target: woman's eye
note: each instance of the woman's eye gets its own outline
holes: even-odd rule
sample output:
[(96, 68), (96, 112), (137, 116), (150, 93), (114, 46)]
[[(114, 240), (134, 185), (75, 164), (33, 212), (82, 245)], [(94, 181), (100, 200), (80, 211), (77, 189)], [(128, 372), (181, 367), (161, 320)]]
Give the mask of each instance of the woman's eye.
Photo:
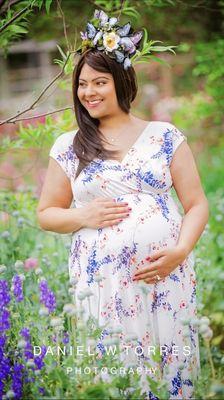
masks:
[[(97, 85), (101, 86), (102, 85), (106, 84), (106, 82), (97, 82)], [(86, 85), (85, 84), (80, 82), (79, 85), (81, 87), (85, 87)]]

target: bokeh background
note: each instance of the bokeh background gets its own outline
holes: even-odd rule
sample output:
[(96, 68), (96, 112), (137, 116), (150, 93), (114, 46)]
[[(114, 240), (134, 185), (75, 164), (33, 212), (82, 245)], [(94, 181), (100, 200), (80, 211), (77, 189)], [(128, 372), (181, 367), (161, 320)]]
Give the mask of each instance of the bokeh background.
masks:
[[(164, 46), (175, 46), (176, 55), (167, 52), (155, 54), (159, 59), (135, 65), (140, 89), (132, 109), (134, 114), (146, 120), (159, 120), (172, 122), (184, 133), (193, 152), (210, 206), (210, 220), (195, 250), (198, 287), (197, 291), (199, 317), (202, 318), (200, 344), (202, 370), (196, 391), (197, 398), (224, 398), (223, 368), (224, 362), (224, 336), (223, 332), (224, 310), (223, 290), (224, 276), (224, 234), (223, 230), (224, 212), (224, 136), (223, 132), (224, 126), (224, 0), (139, 0), (135, 1), (103, 0), (36, 0), (30, 1), (0, 0), (0, 189), (1, 279), (6, 282), (12, 300), (7, 303), (11, 313), (8, 318), (11, 324), (5, 331), (8, 337), (5, 347), (16, 348), (19, 332), (25, 327), (35, 342), (38, 331), (45, 344), (56, 337), (49, 318), (62, 318), (64, 326), (55, 333), (58, 340), (71, 332), (72, 316), (63, 313), (63, 304), (72, 303), (72, 287), (68, 277), (67, 264), (67, 254), (70, 243), (69, 235), (58, 235), (51, 232), (42, 232), (36, 221), (36, 208), (47, 167), (49, 150), (58, 135), (77, 128), (72, 103), (71, 76), (75, 61), (74, 52), (80, 42), (79, 34), (97, 7), (114, 16), (121, 14), (122, 25), (130, 20), (136, 30), (143, 26), (147, 28), (149, 40), (161, 40)], [(27, 371), (26, 362), (33, 359), (18, 354), (18, 364), (23, 365), (28, 381), (22, 384), (20, 379), (20, 392), (15, 383), (15, 363), (11, 363), (1, 388), (3, 394), (11, 390), (21, 399), (25, 393), (31, 398), (43, 395), (66, 399), (72, 392), (72, 384), (60, 368), (64, 360), (49, 362), (38, 368), (36, 364)], [(52, 307), (47, 307), (41, 294), (40, 281), (47, 281), (54, 298)], [(23, 291), (22, 301), (15, 293), (15, 276), (19, 276)], [(81, 383), (82, 392), (90, 397), (88, 382)], [(95, 393), (103, 398), (104, 388), (102, 383)], [(55, 370), (61, 377), (63, 384), (58, 385)], [(10, 319), (16, 315), (22, 316), (13, 323)], [(28, 347), (28, 335), (22, 335)]]

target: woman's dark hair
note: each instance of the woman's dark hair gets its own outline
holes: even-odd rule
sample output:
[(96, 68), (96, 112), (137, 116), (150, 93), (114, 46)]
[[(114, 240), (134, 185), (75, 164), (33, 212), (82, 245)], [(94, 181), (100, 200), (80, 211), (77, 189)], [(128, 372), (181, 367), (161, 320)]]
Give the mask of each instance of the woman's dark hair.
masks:
[(79, 82), (79, 78), (82, 68), (85, 63), (97, 71), (102, 72), (111, 73), (113, 77), (118, 103), (120, 107), (125, 113), (129, 113), (131, 102), (135, 99), (137, 92), (137, 78), (133, 67), (130, 67), (126, 70), (115, 60), (111, 58), (103, 52), (95, 49), (90, 49), (83, 53), (73, 71), (73, 80), (72, 84), (74, 108), (77, 122), (79, 128), (74, 138), (73, 145), (73, 150), (78, 158), (80, 160), (75, 179), (83, 169), (96, 157), (100, 157), (102, 159), (116, 159), (117, 155), (117, 151), (113, 150), (107, 150), (102, 146), (105, 141), (101, 132), (98, 128), (99, 124), (99, 120), (91, 117), (87, 110), (83, 106), (79, 100), (77, 93)]

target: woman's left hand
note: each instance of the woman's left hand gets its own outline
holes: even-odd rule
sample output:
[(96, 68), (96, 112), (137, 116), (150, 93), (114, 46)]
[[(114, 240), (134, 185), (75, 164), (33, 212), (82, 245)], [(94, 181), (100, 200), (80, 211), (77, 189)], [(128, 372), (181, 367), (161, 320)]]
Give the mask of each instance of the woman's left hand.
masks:
[(186, 258), (187, 254), (183, 249), (177, 246), (173, 248), (167, 248), (154, 253), (152, 257), (148, 257), (144, 259), (150, 263), (147, 267), (145, 267), (138, 271), (133, 275), (133, 281), (144, 280), (145, 283), (154, 284), (160, 280), (155, 277), (158, 276), (163, 279), (167, 276)]

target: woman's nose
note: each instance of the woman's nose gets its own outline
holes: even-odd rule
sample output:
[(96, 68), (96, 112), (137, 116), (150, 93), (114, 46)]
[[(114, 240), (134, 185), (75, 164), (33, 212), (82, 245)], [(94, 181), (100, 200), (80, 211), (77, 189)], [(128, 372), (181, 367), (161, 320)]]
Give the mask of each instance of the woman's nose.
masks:
[(93, 86), (90, 85), (86, 87), (85, 94), (87, 96), (93, 95), (97, 92), (96, 91)]

